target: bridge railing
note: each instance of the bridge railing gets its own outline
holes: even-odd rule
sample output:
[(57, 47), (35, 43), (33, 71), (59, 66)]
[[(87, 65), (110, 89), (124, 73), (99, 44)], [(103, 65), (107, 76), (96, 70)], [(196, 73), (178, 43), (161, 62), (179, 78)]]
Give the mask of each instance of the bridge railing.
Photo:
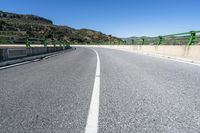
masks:
[(48, 38), (44, 38), (40, 39), (42, 38), (31, 37), (23, 33), (20, 35), (16, 31), (16, 33), (12, 31), (10, 32), (7, 31), (5, 34), (3, 31), (0, 31), (0, 45), (3, 44), (16, 44), (14, 45), (23, 44), (28, 48), (32, 47), (32, 45), (40, 45), (44, 47), (52, 46), (56, 47), (61, 46), (59, 47), (64, 47), (69, 45), (69, 43), (67, 42), (62, 41), (58, 40), (53, 40)]
[(116, 42), (106, 42), (103, 44), (112, 45), (116, 44), (131, 45), (129, 44), (136, 45), (191, 45), (200, 44), (200, 31), (191, 31), (189, 32), (180, 33), (176, 34), (172, 34), (163, 36), (153, 37), (139, 37), (130, 41), (129, 42), (124, 40)]
[(180, 33), (176, 34), (173, 34), (162, 36), (148, 38), (144, 37), (140, 39), (134, 40), (133, 38), (131, 44), (142, 45), (146, 45), (150, 44), (157, 45), (187, 45), (185, 44), (189, 45), (200, 44), (200, 31), (191, 31), (189, 32)]

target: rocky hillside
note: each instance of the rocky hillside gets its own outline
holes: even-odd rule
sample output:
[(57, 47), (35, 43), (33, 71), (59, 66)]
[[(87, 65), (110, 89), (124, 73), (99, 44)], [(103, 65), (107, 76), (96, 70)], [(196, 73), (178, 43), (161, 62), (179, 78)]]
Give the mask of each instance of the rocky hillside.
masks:
[(121, 39), (118, 39), (118, 38), (103, 34), (103, 33), (92, 30), (84, 29), (76, 29), (65, 26), (60, 26), (54, 25), (52, 21), (45, 18), (40, 17), (32, 15), (21, 15), (13, 13), (9, 13), (0, 11), (0, 43), (16, 43), (21, 41), (16, 41), (28, 35), (30, 37), (38, 39), (45, 39), (57, 41), (62, 41), (66, 43), (100, 43), (110, 41), (117, 41)]

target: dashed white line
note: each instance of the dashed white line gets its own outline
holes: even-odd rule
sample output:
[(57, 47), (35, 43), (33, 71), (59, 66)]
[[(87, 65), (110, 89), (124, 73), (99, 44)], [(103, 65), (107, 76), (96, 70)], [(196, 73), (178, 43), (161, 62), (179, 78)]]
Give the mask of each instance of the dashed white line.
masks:
[(97, 58), (97, 62), (95, 78), (93, 89), (93, 91), (91, 101), (88, 115), (87, 122), (85, 130), (85, 133), (97, 133), (98, 129), (98, 125), (99, 109), (99, 105), (100, 89), (100, 61), (98, 52), (96, 50), (92, 49), (96, 54)]

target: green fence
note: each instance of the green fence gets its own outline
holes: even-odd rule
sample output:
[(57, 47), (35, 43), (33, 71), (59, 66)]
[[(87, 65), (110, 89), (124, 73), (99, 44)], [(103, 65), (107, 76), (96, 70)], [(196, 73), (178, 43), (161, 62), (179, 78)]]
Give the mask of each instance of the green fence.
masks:
[[(130, 44), (135, 45), (195, 45), (200, 44), (200, 31), (191, 31), (189, 32), (181, 33), (168, 35), (155, 37), (143, 37), (135, 39), (133, 39), (130, 41), (129, 42), (124, 40), (117, 39), (114, 41), (107, 41), (103, 43), (97, 43), (97, 45), (103, 45), (101, 44), (108, 45), (126, 45)], [(26, 33), (26, 32), (11, 31), (9, 32), (10, 31), (3, 32), (5, 31), (0, 31), (0, 44), (23, 44), (27, 47), (31, 47), (31, 44), (41, 44), (45, 47), (47, 47), (49, 45), (53, 45), (54, 47), (59, 46), (64, 46), (68, 45), (68, 42), (66, 42), (58, 40), (52, 40), (48, 38), (42, 38), (29, 37)]]
[(6, 31), (7, 32), (1, 31), (0, 32), (0, 45), (3, 44), (13, 44), (17, 45), (20, 44), (24, 44), (27, 48), (31, 47), (32, 44), (44, 45), (42, 46), (47, 47), (48, 45), (55, 46), (53, 47), (61, 46), (65, 47), (66, 46), (70, 44), (67, 42), (62, 41), (58, 40), (54, 40), (47, 38), (43, 38), (29, 37), (26, 33), (25, 35), (22, 31), (21, 35), (19, 32), (15, 32), (11, 31), (10, 32)]
[(200, 45), (200, 31), (192, 31), (188, 32), (175, 34), (172, 34), (163, 36), (153, 37), (136, 37), (136, 39), (122, 40), (105, 42), (104, 45), (195, 45), (196, 44)]
[(156, 45), (191, 45), (200, 44), (200, 31), (191, 31), (189, 32), (181, 33), (168, 35), (155, 37), (142, 37), (138, 39), (132, 39), (131, 43), (129, 44), (136, 45), (150, 45), (148, 44)]

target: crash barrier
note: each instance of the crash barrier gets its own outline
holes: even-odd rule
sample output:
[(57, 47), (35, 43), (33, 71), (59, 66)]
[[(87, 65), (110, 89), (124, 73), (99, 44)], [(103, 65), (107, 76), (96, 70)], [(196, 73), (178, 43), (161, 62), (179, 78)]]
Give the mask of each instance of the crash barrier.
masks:
[(70, 46), (66, 46), (64, 47), (38, 47), (22, 48), (0, 48), (0, 61), (3, 61), (13, 59), (24, 57), (38, 55), (48, 53), (55, 52), (70, 48)]
[(34, 37), (30, 35), (25, 32), (11, 31), (0, 31), (0, 61), (3, 61), (18, 58), (29, 56), (37, 55), (47, 53), (59, 51), (66, 49), (70, 47), (69, 42), (60, 40), (56, 40), (51, 38), (43, 37)]
[(105, 48), (121, 50), (131, 52), (142, 53), (151, 54), (164, 55), (168, 56), (184, 58), (194, 60), (199, 60), (200, 62), (200, 45), (190, 45), (192, 46), (186, 45), (72, 45), (73, 48), (73, 46), (84, 47), (94, 47)]

